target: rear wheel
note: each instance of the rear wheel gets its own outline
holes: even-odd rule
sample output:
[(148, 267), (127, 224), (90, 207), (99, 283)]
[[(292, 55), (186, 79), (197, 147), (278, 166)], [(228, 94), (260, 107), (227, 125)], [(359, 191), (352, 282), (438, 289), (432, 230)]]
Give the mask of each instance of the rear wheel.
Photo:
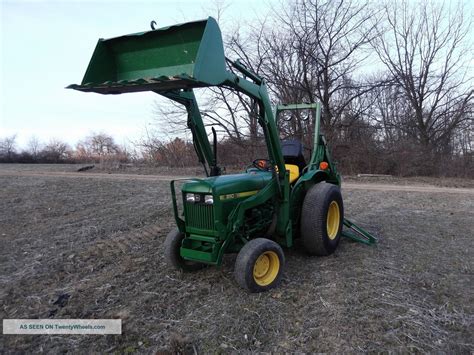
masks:
[(301, 217), (301, 235), (304, 246), (306, 250), (309, 254), (323, 256), (332, 254), (336, 249), (340, 240), (343, 222), (343, 203), (341, 194), (338, 186), (323, 182), (315, 185), (308, 191), (304, 199)]
[(164, 243), (165, 255), (165, 259), (167, 264), (172, 268), (184, 271), (194, 271), (199, 270), (205, 267), (206, 265), (201, 263), (193, 262), (183, 259), (180, 254), (180, 250), (182, 242), (184, 238), (184, 234), (180, 232), (177, 228), (170, 231), (166, 238)]
[(284, 254), (280, 246), (273, 241), (263, 238), (258, 238), (250, 241), (240, 250), (235, 264), (234, 275), (237, 282), (241, 287), (251, 292), (261, 292), (275, 287), (280, 283), (285, 262)]

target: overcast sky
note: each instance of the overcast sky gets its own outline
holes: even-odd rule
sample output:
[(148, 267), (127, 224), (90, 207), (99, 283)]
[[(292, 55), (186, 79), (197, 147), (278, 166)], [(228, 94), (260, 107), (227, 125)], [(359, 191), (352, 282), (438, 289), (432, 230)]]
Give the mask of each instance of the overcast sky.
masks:
[[(113, 135), (120, 144), (138, 139), (143, 133), (147, 124), (151, 123), (153, 115), (153, 104), (156, 94), (142, 93), (119, 95), (101, 95), (64, 89), (68, 84), (81, 82), (98, 38), (108, 38), (148, 30), (150, 21), (155, 20), (159, 27), (205, 18), (210, 15), (215, 15), (215, 0), (189, 0), (119, 1), (115, 0), (87, 1), (10, 1), (0, 0), (1, 21), (0, 74), (0, 137), (17, 134), (17, 141), (22, 148), (33, 135), (45, 142), (53, 138), (59, 138), (72, 145), (92, 132), (104, 131)], [(225, 11), (225, 21), (249, 20), (268, 10), (270, 1), (241, 0), (233, 2)]]

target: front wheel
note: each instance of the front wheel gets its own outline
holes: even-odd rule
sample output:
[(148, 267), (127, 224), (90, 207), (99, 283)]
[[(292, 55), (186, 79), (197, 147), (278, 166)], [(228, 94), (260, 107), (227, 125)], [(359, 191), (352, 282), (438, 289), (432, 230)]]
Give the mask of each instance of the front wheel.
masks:
[(181, 245), (184, 238), (184, 234), (180, 232), (176, 227), (175, 229), (171, 230), (167, 236), (164, 243), (165, 255), (166, 263), (172, 268), (184, 271), (196, 271), (202, 269), (207, 265), (201, 263), (193, 262), (186, 260), (180, 256), (180, 251)]
[(241, 287), (251, 292), (260, 292), (268, 290), (275, 287), (280, 283), (285, 262), (284, 254), (281, 248), (276, 242), (263, 238), (258, 238), (252, 240), (245, 244), (238, 254), (237, 259), (235, 264), (234, 275), (237, 282)]
[(300, 223), (302, 240), (305, 248), (309, 254), (323, 256), (332, 254), (336, 249), (340, 240), (343, 223), (343, 201), (339, 187), (328, 183), (323, 182), (315, 185), (308, 191), (304, 199)]

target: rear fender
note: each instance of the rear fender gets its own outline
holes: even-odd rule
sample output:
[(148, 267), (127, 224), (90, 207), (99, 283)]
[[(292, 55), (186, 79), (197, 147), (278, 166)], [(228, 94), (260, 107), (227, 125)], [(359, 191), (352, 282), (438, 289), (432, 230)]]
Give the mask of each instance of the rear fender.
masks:
[(299, 179), (295, 185), (292, 189), (290, 197), (290, 207), (291, 215), (290, 217), (292, 221), (294, 226), (298, 225), (299, 218), (303, 202), (305, 196), (307, 191), (313, 186), (318, 183), (325, 181), (332, 183), (337, 184), (337, 181), (330, 181), (330, 175), (327, 171), (323, 170), (311, 170), (305, 172)]

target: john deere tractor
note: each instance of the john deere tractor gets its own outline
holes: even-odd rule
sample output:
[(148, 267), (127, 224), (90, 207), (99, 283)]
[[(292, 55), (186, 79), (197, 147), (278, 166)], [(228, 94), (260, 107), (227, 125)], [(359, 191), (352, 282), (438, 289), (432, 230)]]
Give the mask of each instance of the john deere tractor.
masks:
[[(359, 237), (349, 231), (344, 235), (370, 243), (374, 241), (371, 235), (344, 219), (344, 208), (340, 190), (341, 181), (324, 138), (320, 133), (320, 107), (318, 103), (306, 104), (280, 105), (273, 111), (264, 80), (237, 60), (233, 61), (225, 57), (221, 33), (216, 21), (210, 17), (205, 20), (186, 23), (105, 40), (99, 40), (81, 84), (67, 86), (72, 89), (103, 94), (118, 94), (147, 91), (152, 91), (184, 106), (187, 111), (187, 125), (191, 132), (198, 159), (204, 166), (207, 177), (190, 179), (181, 184), (181, 192), (177, 194), (175, 186), (176, 180), (171, 182), (172, 201), (176, 228), (169, 233), (164, 243), (166, 260), (174, 268), (186, 271), (197, 270), (207, 265), (221, 265), (225, 253), (238, 253), (235, 265), (235, 277), (238, 284), (251, 292), (265, 291), (279, 284), (285, 263), (282, 247), (291, 248), (299, 237), (308, 254), (322, 256), (332, 254), (338, 246), (344, 224), (357, 232)], [(256, 159), (243, 173), (223, 175), (217, 161), (216, 131), (212, 129), (214, 141), (212, 147), (207, 135), (194, 93), (195, 89), (213, 86), (224, 87), (246, 95), (254, 101), (258, 109), (258, 120), (263, 132), (269, 159)], [(302, 143), (296, 140), (280, 141), (275, 119), (287, 110), (311, 110), (314, 117), (314, 140), (309, 161), (305, 160)]]

